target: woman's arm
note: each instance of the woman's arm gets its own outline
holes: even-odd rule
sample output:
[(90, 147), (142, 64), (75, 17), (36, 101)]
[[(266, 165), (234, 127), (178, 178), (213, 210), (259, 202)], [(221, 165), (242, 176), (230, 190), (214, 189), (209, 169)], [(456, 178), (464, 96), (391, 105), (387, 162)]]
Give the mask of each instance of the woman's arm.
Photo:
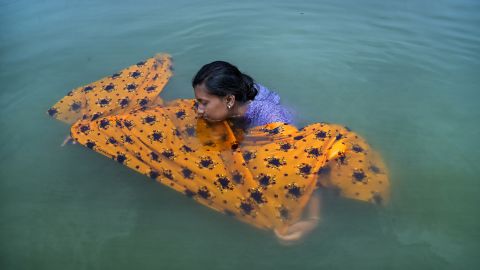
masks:
[(309, 202), (309, 206), (307, 219), (310, 220), (315, 220), (318, 222), (320, 219), (320, 209), (321, 207), (320, 202), (321, 204), (320, 198), (320, 194), (319, 196), (320, 190), (318, 189), (316, 189), (313, 193), (311, 198)]
[(76, 141), (74, 140), (73, 139), (69, 134), (64, 140), (61, 145), (62, 147), (70, 143), (72, 144), (76, 144)]
[(275, 229), (275, 233), (280, 242), (287, 245), (295, 244), (316, 228), (319, 222), (320, 218), (321, 202), (319, 193), (318, 189), (313, 192), (312, 196), (309, 201), (308, 205), (307, 216), (302, 220), (294, 224), (289, 227), (283, 235), (276, 230)]

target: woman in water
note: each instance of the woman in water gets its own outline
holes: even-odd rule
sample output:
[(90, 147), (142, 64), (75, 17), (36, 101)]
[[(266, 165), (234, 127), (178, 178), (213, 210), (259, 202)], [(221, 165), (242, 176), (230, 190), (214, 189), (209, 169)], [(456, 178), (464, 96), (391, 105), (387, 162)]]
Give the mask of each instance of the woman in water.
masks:
[(172, 75), (170, 56), (163, 54), (139, 63), (91, 84), (75, 89), (49, 109), (48, 114), (71, 125), (71, 137), (77, 142), (141, 173), (194, 199), (202, 204), (260, 228), (273, 230), (280, 241), (290, 244), (300, 239), (316, 227), (320, 217), (318, 188), (336, 188), (344, 197), (381, 204), (388, 198), (389, 183), (386, 168), (381, 160), (359, 136), (342, 126), (323, 123), (317, 123), (298, 129), (293, 125), (292, 116), (281, 104), (278, 95), (259, 84), (227, 62), (216, 61), (202, 67), (191, 81), (196, 99), (181, 99), (166, 103), (158, 96)]

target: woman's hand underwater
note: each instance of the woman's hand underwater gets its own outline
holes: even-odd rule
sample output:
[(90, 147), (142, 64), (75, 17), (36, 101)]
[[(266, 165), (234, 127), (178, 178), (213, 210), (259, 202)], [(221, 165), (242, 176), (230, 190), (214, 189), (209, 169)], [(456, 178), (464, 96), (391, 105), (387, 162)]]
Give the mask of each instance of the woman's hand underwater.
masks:
[(317, 227), (318, 223), (318, 219), (309, 219), (307, 220), (303, 220), (296, 223), (288, 227), (284, 233), (280, 233), (276, 228), (274, 231), (276, 236), (280, 243), (286, 245), (291, 245), (299, 243), (302, 239)]
[(69, 134), (62, 143), (61, 146), (62, 147), (70, 143), (70, 144), (74, 144), (78, 143), (74, 140), (73, 139)]

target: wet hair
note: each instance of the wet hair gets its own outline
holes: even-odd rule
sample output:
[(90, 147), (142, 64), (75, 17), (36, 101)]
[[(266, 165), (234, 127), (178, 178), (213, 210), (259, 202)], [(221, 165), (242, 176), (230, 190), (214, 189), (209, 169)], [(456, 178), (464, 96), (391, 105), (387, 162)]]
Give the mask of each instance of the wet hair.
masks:
[(200, 69), (192, 80), (192, 86), (194, 87), (203, 83), (210, 94), (223, 97), (229, 95), (234, 95), (236, 100), (236, 101), (243, 102), (254, 99), (258, 92), (253, 79), (249, 76), (240, 72), (236, 66), (224, 61), (215, 61), (205, 65)]

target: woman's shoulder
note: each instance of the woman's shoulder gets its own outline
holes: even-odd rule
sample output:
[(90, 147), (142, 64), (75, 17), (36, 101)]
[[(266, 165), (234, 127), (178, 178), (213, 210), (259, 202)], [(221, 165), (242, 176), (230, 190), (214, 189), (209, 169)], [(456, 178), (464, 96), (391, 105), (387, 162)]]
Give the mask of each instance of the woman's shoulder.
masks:
[(257, 88), (258, 92), (256, 96), (255, 97), (254, 101), (263, 101), (272, 103), (276, 104), (280, 104), (280, 97), (277, 93), (258, 83), (255, 83), (255, 87)]
[(280, 104), (280, 96), (273, 91), (260, 84), (256, 83), (256, 86), (258, 91), (257, 95), (254, 100), (250, 103), (249, 107), (246, 113), (246, 117), (250, 122), (250, 127), (260, 126), (275, 122), (293, 123), (293, 117), (291, 112), (286, 108)]

